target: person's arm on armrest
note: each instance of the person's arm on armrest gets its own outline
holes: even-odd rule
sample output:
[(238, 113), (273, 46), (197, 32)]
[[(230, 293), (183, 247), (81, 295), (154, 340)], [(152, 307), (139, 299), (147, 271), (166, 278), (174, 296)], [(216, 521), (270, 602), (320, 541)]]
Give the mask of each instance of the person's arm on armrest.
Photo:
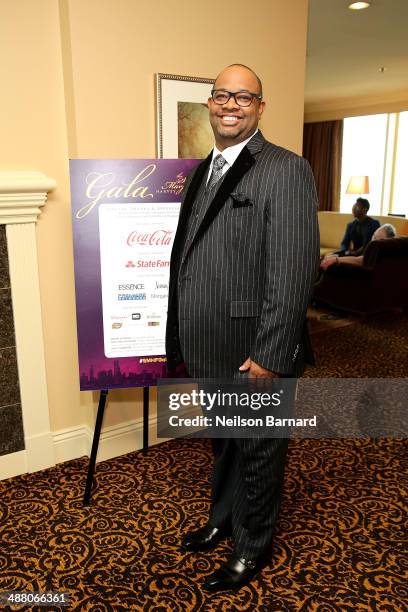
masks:
[(324, 270), (331, 266), (335, 264), (341, 265), (346, 264), (350, 264), (354, 266), (362, 266), (364, 257), (362, 255), (357, 257), (353, 256), (345, 256), (340, 258), (336, 255), (331, 255), (324, 258), (321, 263), (320, 267)]

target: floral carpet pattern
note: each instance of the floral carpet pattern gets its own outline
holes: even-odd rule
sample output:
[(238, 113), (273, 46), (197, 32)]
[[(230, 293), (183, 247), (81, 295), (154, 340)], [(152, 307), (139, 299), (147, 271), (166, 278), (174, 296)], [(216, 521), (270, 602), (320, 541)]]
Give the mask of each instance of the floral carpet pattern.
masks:
[[(406, 609), (408, 559), (406, 502), (408, 485), (407, 440), (397, 439), (352, 439), (292, 440), (289, 446), (284, 495), (270, 562), (250, 585), (233, 594), (207, 594), (201, 587), (201, 582), (232, 549), (228, 539), (211, 552), (186, 555), (178, 549), (182, 534), (206, 520), (210, 499), (211, 452), (209, 441), (197, 439), (179, 439), (151, 447), (147, 453), (139, 451), (98, 464), (92, 502), (87, 508), (82, 503), (88, 460), (83, 457), (38, 473), (24, 475), (0, 483), (0, 591), (64, 591), (70, 595), (70, 607), (11, 607), (2, 609), (113, 611), (197, 611), (230, 612), (236, 610), (275, 612), (399, 611)], [(402, 315), (395, 320), (380, 319), (319, 334), (314, 338), (319, 366), (307, 376), (373, 376), (380, 363), (387, 377), (408, 376), (408, 317)]]

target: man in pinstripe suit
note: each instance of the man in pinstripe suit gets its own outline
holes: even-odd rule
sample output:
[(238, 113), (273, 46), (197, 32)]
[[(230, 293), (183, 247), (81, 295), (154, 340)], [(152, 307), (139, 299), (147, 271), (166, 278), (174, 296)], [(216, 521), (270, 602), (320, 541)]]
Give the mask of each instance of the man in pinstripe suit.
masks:
[[(304, 159), (289, 151), (266, 141), (257, 127), (264, 108), (261, 82), (252, 69), (235, 63), (219, 73), (208, 103), (211, 123), (215, 138), (214, 151), (188, 176), (171, 261), (166, 347), (170, 373), (184, 363), (189, 376), (200, 378), (234, 378), (241, 372), (253, 377), (300, 376), (307, 362), (314, 363), (306, 324), (306, 311), (318, 262), (318, 236), (316, 191), (310, 166)], [(184, 550), (195, 551), (213, 548), (223, 538), (232, 534), (235, 552), (203, 585), (208, 590), (239, 588), (250, 581), (263, 564), (272, 542), (272, 531), (277, 517), (282, 489), (287, 440), (281, 439), (213, 439), (214, 467), (211, 510), (208, 523), (185, 537), (183, 545)]]

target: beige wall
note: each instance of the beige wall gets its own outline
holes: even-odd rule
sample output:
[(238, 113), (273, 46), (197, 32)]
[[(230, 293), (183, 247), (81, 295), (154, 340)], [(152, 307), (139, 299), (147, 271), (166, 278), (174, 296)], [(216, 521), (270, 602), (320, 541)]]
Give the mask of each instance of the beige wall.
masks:
[[(205, 5), (185, 0), (156, 0), (153, 4), (132, 0), (0, 0), (0, 50), (2, 93), (0, 101), (0, 168), (40, 170), (57, 180), (58, 188), (51, 196), (37, 225), (39, 265), (50, 413), (53, 431), (92, 422), (97, 393), (79, 393), (78, 384), (73, 265), (69, 191), (68, 157), (154, 157), (155, 146), (154, 73), (161, 72), (212, 77), (226, 64), (239, 61), (255, 68), (263, 79), (267, 107), (261, 126), (267, 138), (296, 151), (301, 151), (307, 18), (307, 0), (294, 0), (289, 3), (278, 0), (263, 0), (250, 4), (245, 0), (236, 0), (233, 6)], [(111, 393), (105, 425), (130, 420), (140, 415), (141, 390), (123, 390)]]
[(78, 387), (73, 275), (68, 166), (68, 147), (65, 118), (64, 86), (62, 71), (58, 3), (51, 0), (32, 1), (28, 0), (0, 0), (0, 76), (2, 93), (0, 99), (0, 169), (38, 170), (57, 180), (58, 189), (50, 196), (37, 225), (37, 235), (39, 268), (51, 425), (53, 429), (60, 429), (84, 422), (90, 415), (81, 408)]
[[(77, 129), (77, 156), (82, 157), (112, 157), (153, 156), (155, 150), (154, 72), (215, 77), (224, 65), (234, 62), (241, 62), (254, 67), (264, 80), (265, 98), (269, 106), (262, 128), (268, 136), (292, 149), (300, 150), (303, 112), (304, 74), (306, 39), (307, 0), (298, 0), (288, 3), (277, 0), (258, 0), (249, 8), (248, 0), (237, 0), (232, 8), (181, 0), (157, 0), (152, 3), (121, 0), (69, 0), (69, 12), (73, 65), (73, 83)], [(246, 52), (240, 52), (239, 35), (245, 40)]]

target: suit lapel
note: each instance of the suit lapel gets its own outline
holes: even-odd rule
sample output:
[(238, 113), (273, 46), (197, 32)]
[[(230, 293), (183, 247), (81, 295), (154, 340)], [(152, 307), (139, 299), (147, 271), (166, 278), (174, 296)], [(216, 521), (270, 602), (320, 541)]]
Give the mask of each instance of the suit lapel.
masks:
[(184, 232), (184, 226), (186, 222), (197, 192), (206, 173), (210, 165), (212, 157), (212, 151), (207, 158), (202, 162), (198, 166), (189, 186), (181, 208), (179, 221), (178, 225), (181, 225), (181, 228)]
[(181, 254), (184, 237), (187, 227), (188, 218), (191, 211), (195, 196), (207, 171), (212, 159), (212, 152), (203, 162), (198, 165), (188, 188), (181, 207), (178, 223), (173, 245), (172, 254), (172, 259), (178, 259)]
[[(216, 216), (236, 186), (244, 175), (252, 166), (256, 160), (254, 156), (262, 150), (265, 140), (260, 131), (247, 143), (233, 165), (226, 175), (207, 210), (196, 232), (185, 253), (186, 257), (193, 243), (204, 233)], [(181, 264), (181, 258), (183, 250), (183, 244), (189, 215), (191, 212), (194, 199), (210, 165), (212, 157), (212, 151), (207, 158), (198, 166), (193, 176), (182, 205), (172, 251), (171, 264), (171, 270), (170, 295), (174, 293), (175, 288), (173, 285), (177, 276), (176, 271)]]
[[(256, 160), (254, 156), (261, 150), (264, 144), (265, 140), (259, 130), (256, 135), (251, 139), (243, 149), (229, 171), (227, 173), (208, 208), (188, 248), (188, 252), (193, 244), (208, 228), (221, 209), (232, 192), (243, 176), (252, 166)], [(192, 193), (192, 198), (194, 197), (200, 184), (201, 180), (195, 187), (194, 193)], [(204, 170), (208, 169), (209, 163), (207, 163)], [(187, 194), (190, 198), (190, 189)], [(201, 178), (205, 175), (203, 171)], [(211, 155), (206, 161), (211, 158)]]
[(229, 196), (243, 176), (256, 161), (245, 146), (235, 162), (227, 173), (208, 208), (191, 242), (190, 247), (208, 228), (225, 203)]
[(260, 130), (259, 130), (252, 139), (248, 142), (246, 146), (252, 155), (259, 153), (262, 149), (266, 141), (262, 134)]

